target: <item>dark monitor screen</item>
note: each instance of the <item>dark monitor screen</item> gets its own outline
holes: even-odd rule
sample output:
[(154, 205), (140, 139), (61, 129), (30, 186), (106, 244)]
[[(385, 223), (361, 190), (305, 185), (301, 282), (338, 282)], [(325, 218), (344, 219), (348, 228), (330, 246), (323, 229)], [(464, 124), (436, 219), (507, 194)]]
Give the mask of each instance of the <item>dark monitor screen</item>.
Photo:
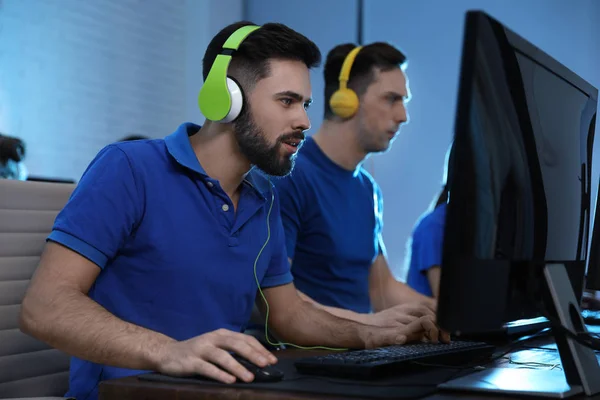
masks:
[(581, 298), (588, 241), (591, 158), (594, 131), (590, 129), (597, 108), (597, 90), (563, 65), (535, 46), (483, 12), (467, 12), (464, 38), (458, 101), (453, 146), (448, 167), (449, 200), (446, 220), (438, 317), (441, 326), (453, 332), (480, 332), (497, 329), (507, 322), (539, 315), (534, 304), (539, 291), (544, 263), (557, 262), (565, 264), (577, 298)]

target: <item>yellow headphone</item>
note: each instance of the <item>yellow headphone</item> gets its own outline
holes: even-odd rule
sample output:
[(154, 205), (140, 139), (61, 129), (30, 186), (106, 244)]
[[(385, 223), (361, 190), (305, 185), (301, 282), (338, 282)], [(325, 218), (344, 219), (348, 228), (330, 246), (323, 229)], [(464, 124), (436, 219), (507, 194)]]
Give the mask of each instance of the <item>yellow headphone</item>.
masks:
[(350, 118), (357, 112), (359, 105), (359, 100), (357, 94), (351, 89), (347, 88), (347, 85), (350, 75), (351, 68), (358, 53), (362, 48), (362, 46), (357, 46), (347, 55), (344, 61), (340, 72), (339, 79), (340, 87), (331, 97), (329, 101), (330, 107), (334, 114), (342, 118)]

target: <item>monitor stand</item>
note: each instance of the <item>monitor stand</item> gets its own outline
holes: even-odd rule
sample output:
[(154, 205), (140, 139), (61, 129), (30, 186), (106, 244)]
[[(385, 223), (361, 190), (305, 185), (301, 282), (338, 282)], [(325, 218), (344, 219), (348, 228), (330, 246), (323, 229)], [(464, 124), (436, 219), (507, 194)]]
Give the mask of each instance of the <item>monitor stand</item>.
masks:
[[(551, 398), (566, 398), (583, 393), (590, 396), (600, 393), (600, 366), (593, 350), (582, 345), (558, 330), (553, 331), (562, 364), (563, 370), (544, 370), (505, 368), (491, 368), (449, 381), (437, 387), (441, 389), (509, 394), (517, 396), (537, 396)], [(582, 320), (580, 310), (564, 265), (560, 264), (549, 264), (544, 267), (544, 277), (549, 294), (549, 309), (563, 326), (573, 332), (580, 331), (588, 332)]]

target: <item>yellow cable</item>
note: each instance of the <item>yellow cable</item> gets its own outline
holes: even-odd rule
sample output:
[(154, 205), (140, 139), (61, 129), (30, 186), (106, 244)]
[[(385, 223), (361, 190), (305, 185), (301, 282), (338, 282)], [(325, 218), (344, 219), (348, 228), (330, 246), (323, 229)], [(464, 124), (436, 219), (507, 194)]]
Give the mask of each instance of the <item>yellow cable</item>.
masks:
[[(284, 345), (306, 350), (319, 349), (335, 351), (345, 351), (350, 349), (344, 348), (333, 348), (322, 346), (313, 346), (307, 347), (294, 344), (290, 343), (278, 342), (280, 343), (274, 343), (270, 340), (268, 332), (268, 328), (269, 306), (266, 298), (261, 288), (257, 275), (257, 264), (260, 256), (268, 243), (270, 239), (271, 233), (269, 220), (274, 201), (273, 189), (271, 185), (271, 194), (272, 198), (270, 207), (267, 216), (267, 238), (265, 242), (259, 252), (255, 260), (254, 265), (254, 274), (258, 290), (264, 303), (266, 307), (265, 326), (265, 338), (267, 342), (271, 345), (275, 346), (279, 346)], [(270, 185), (270, 179), (269, 182)]]

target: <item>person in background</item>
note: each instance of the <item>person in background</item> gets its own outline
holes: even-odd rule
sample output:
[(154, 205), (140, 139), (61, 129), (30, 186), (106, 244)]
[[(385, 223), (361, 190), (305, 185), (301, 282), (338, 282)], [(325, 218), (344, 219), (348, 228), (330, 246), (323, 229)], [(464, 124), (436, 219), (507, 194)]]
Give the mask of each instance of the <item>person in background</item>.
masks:
[(119, 142), (133, 141), (136, 140), (146, 140), (151, 138), (149, 137), (144, 135), (138, 134), (128, 134), (128, 135), (120, 139)]
[(439, 291), (441, 272), (443, 244), (447, 204), (449, 200), (448, 166), (451, 161), (452, 147), (451, 145), (446, 153), (443, 180), (443, 188), (436, 196), (434, 200), (426, 212), (417, 222), (407, 245), (409, 265), (407, 283), (418, 292), (428, 296), (439, 297)]
[(433, 299), (418, 293), (406, 284), (395, 279), (389, 268), (382, 232), (383, 226), (383, 195), (375, 180), (363, 167), (363, 163), (370, 155), (387, 151), (396, 137), (401, 126), (409, 121), (406, 106), (411, 97), (406, 72), (407, 58), (400, 50), (387, 43), (377, 42), (362, 47), (351, 44), (338, 45), (328, 53), (324, 70), (325, 91), (324, 120), (317, 133), (308, 138), (299, 153), (293, 173), (274, 182), (281, 199), (281, 212), (288, 254), (296, 286), (300, 296), (341, 317), (372, 324), (385, 325), (396, 316), (398, 321), (408, 321), (423, 314), (433, 315), (436, 305)]
[(420, 293), (427, 296), (439, 297), (439, 289), (445, 221), (448, 193), (445, 185), (442, 190), (438, 195), (433, 207), (417, 223), (412, 233), (409, 243), (409, 267), (407, 279), (407, 284)]
[(26, 150), (25, 144), (21, 139), (3, 134), (0, 134), (0, 179), (27, 180), (28, 172), (23, 160), (25, 158)]

